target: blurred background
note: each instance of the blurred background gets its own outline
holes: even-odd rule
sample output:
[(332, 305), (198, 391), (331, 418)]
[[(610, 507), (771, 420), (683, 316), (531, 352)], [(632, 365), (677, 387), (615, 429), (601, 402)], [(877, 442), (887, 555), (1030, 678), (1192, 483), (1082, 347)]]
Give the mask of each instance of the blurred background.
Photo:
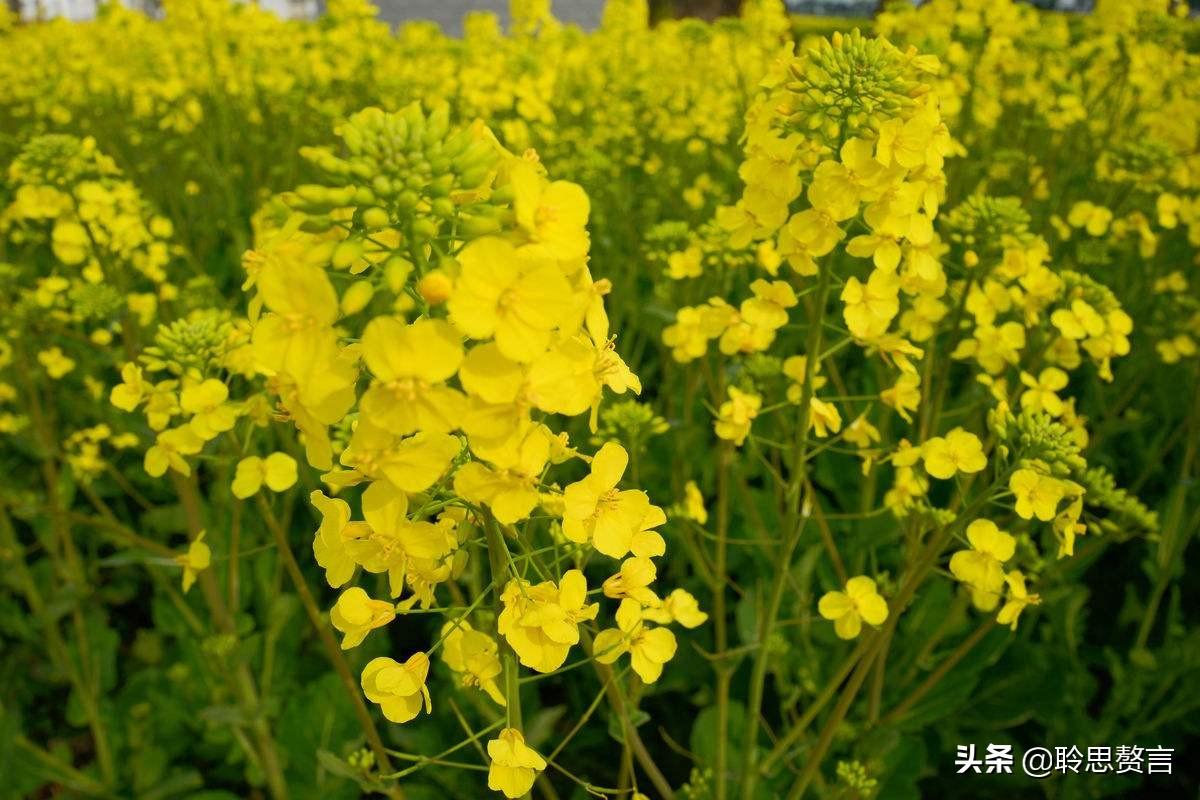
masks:
[[(509, 0), (378, 0), (382, 18), (395, 24), (415, 20), (435, 21), (448, 33), (459, 34), (463, 15), (471, 11), (491, 11), (507, 22)], [(25, 19), (61, 16), (78, 20), (90, 19), (96, 14), (97, 0), (4, 0)], [(739, 0), (650, 0), (654, 18), (693, 16), (707, 18), (736, 13)], [(785, 0), (786, 5), (795, 13), (847, 16), (867, 16), (873, 14), (887, 0)], [(553, 0), (553, 9), (557, 19), (589, 28), (599, 24), (604, 0)], [(259, 0), (258, 5), (286, 18), (313, 18), (321, 13), (324, 0)], [(1030, 0), (1031, 4), (1047, 9), (1074, 12), (1088, 12), (1094, 4), (1094, 0)], [(160, 0), (125, 0), (125, 5), (152, 13), (157, 10)], [(1200, 0), (1189, 0), (1194, 14), (1200, 7)]]

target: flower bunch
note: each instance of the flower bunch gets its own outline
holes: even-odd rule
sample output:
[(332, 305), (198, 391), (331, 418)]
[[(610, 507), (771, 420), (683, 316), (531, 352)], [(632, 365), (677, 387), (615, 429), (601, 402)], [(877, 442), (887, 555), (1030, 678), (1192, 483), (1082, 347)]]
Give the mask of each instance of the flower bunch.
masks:
[[(639, 393), (641, 384), (616, 351), (603, 304), (611, 285), (593, 279), (589, 268), (588, 197), (578, 185), (549, 179), (534, 152), (514, 156), (480, 123), (452, 128), (448, 108), (411, 106), (391, 114), (372, 107), (350, 117), (338, 130), (345, 149), (313, 148), (304, 153), (324, 177), (282, 196), (274, 217), (265, 213), (259, 241), (244, 259), (251, 296), (250, 362), (284, 417), (298, 430), (308, 459), (335, 496), (314, 490), (311, 497), (323, 520), (312, 546), (330, 587), (342, 589), (330, 615), (347, 649), (418, 605), (447, 617), (437, 640), (405, 661), (376, 657), (362, 673), (362, 688), (392, 722), (407, 722), (432, 705), (426, 683), (438, 649), (464, 686), (477, 688), (505, 707), (512, 734), (520, 735), (514, 660), (502, 671), (502, 652), (534, 671), (553, 674), (585, 640), (601, 604), (589, 601), (585, 567), (599, 556), (622, 562), (603, 590), (621, 603), (615, 628), (599, 632), (591, 646), (600, 665), (632, 651), (635, 671), (649, 684), (676, 650), (670, 629), (643, 630), (642, 616), (694, 626), (705, 618), (680, 597), (668, 605), (650, 587), (666, 544), (656, 530), (667, 518), (640, 489), (621, 489), (628, 453), (611, 441), (590, 457), (571, 447), (565, 420), (590, 415), (594, 427), (603, 394)], [(516, 798), (529, 784), (497, 770), (533, 768), (498, 751), (508, 732), (492, 743), (493, 786)], [(353, 583), (356, 572), (387, 574), (387, 599), (377, 599)], [(590, 473), (573, 483), (563, 479), (576, 461), (590, 462)], [(474, 597), (466, 607), (450, 608), (438, 598)], [(271, 482), (270, 460), (253, 466)], [(564, 558), (578, 565), (559, 574)]]

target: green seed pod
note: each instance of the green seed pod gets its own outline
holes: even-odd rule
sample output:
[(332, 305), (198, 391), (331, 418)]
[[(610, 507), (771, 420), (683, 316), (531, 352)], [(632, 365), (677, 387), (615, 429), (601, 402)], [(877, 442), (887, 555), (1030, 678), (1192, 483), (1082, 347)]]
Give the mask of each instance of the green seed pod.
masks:
[(502, 228), (498, 220), (484, 216), (461, 214), (459, 218), (459, 230), (466, 236), (474, 238), (499, 232)]
[(480, 186), (486, 181), (490, 171), (489, 167), (483, 166), (470, 171), (462, 172), (458, 182), (461, 187), (473, 188)]
[(326, 215), (310, 215), (301, 223), (300, 228), (303, 232), (318, 234), (327, 232), (332, 229), (334, 224), (330, 217)]

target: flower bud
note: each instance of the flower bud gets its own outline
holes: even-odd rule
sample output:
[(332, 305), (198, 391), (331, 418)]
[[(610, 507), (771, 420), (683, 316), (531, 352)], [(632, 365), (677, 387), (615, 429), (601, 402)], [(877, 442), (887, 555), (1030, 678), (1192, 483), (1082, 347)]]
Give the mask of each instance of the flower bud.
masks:
[(390, 216), (386, 210), (376, 206), (364, 210), (361, 215), (361, 219), (363, 226), (370, 230), (376, 230), (386, 227), (390, 222)]
[(350, 285), (342, 297), (340, 303), (341, 312), (345, 316), (350, 316), (356, 314), (368, 305), (374, 295), (374, 285), (368, 280), (359, 280)]
[(424, 275), (418, 285), (418, 290), (424, 300), (431, 305), (438, 305), (446, 301), (451, 295), (453, 286), (451, 280), (447, 274), (438, 268)]
[(331, 265), (334, 269), (341, 270), (349, 269), (356, 261), (362, 257), (364, 248), (361, 240), (353, 239), (347, 239), (338, 244), (333, 253)]

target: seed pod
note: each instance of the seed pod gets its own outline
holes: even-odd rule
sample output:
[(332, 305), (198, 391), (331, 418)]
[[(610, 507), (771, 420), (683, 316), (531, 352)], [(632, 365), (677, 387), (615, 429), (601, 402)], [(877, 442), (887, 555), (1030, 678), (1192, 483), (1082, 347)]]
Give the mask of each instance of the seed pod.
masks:
[(318, 234), (328, 232), (333, 226), (333, 222), (329, 216), (325, 215), (310, 215), (301, 223), (300, 228), (303, 232)]
[(469, 214), (460, 214), (459, 219), (459, 229), (462, 234), (470, 238), (474, 238), (499, 232), (501, 228), (499, 221), (491, 217)]

